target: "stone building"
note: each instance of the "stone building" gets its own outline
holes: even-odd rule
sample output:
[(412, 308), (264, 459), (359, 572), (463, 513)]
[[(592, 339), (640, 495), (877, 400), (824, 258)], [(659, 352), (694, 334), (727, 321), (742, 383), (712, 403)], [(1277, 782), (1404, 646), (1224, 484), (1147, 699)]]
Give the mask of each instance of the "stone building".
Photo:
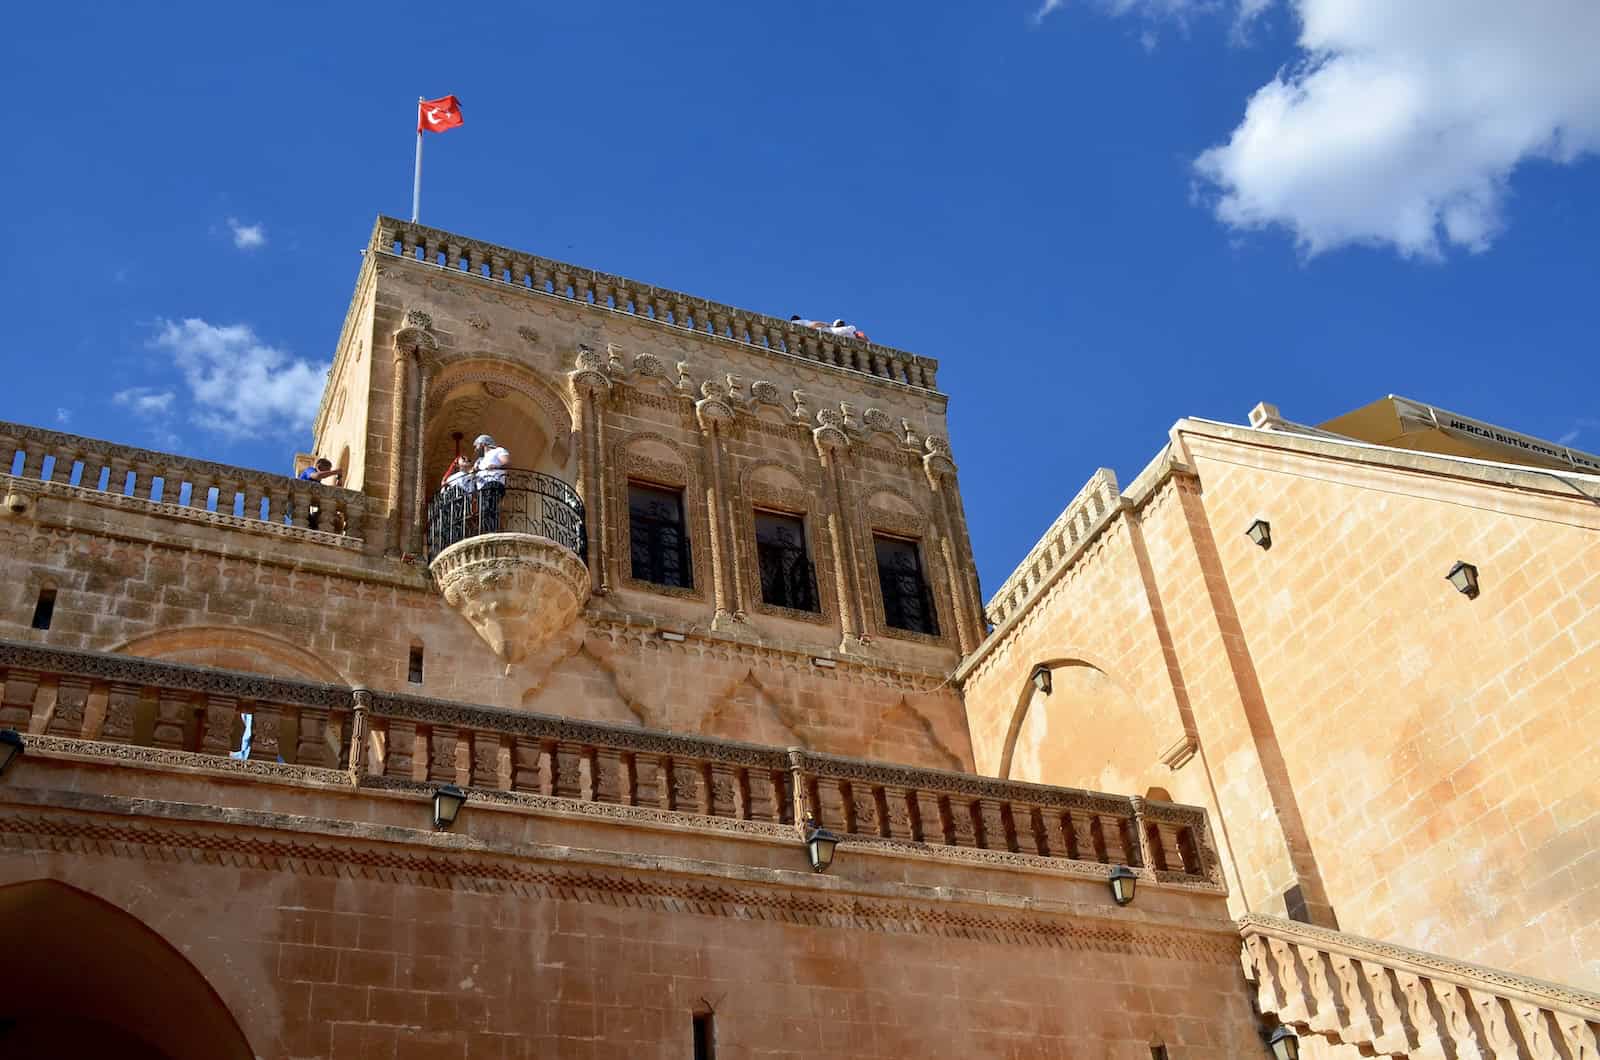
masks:
[[(340, 487), (1, 423), (0, 722), (21, 749), (0, 778), (0, 917), (16, 969), (0, 1008), (0, 1046), (17, 1053), (192, 1057), (1230, 1057), (1263, 1055), (1274, 1027), (1294, 1027), (1310, 1055), (1594, 1056), (1598, 999), (1527, 975), (1595, 985), (1595, 790), (1581, 775), (1593, 728), (1592, 512), (1539, 474), (1389, 437), (1366, 445), (1263, 415), (1252, 429), (1181, 420), (1167, 449), (1126, 494), (1102, 471), (983, 610), (933, 360), (406, 222), (379, 218), (361, 268), (315, 425), (314, 450), (347, 472)], [(482, 433), (510, 452), (508, 469), (441, 481)], [(1479, 597), (1440, 593), (1443, 554), (1477, 565)], [(1272, 523), (1267, 552), (1243, 538), (1245, 513)], [(805, 841), (819, 827), (842, 837), (831, 865)], [(1516, 973), (1492, 972), (1395, 943), (1491, 961)]]

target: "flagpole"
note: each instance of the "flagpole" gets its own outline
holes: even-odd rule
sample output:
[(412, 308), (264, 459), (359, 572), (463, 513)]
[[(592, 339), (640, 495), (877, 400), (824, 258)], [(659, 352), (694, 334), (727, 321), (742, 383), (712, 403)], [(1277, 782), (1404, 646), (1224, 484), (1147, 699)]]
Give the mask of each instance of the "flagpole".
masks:
[(424, 97), (419, 97), (418, 126), (415, 159), (412, 220), (415, 224), (419, 219), (423, 139), (423, 132), (420, 119), (421, 115), (420, 106), (424, 101)]

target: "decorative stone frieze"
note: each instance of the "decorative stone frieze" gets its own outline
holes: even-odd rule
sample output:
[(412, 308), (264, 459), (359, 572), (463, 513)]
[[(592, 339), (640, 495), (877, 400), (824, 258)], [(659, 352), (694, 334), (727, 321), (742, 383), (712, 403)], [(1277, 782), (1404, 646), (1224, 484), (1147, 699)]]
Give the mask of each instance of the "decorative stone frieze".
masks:
[(529, 534), (495, 533), (468, 538), (446, 548), (429, 565), (447, 603), (469, 621), (499, 659), (509, 666), (524, 660), (531, 651), (572, 622), (587, 599), (591, 588), (589, 570), (573, 552), (549, 539)]

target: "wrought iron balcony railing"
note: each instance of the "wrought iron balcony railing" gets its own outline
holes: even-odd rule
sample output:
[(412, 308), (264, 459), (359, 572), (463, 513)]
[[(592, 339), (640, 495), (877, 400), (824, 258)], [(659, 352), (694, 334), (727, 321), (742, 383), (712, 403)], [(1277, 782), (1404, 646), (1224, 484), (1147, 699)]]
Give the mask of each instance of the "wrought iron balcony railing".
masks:
[(499, 471), (462, 476), (440, 489), (428, 504), (427, 545), (429, 561), (448, 547), (468, 538), (489, 533), (512, 533), (537, 535), (554, 541), (586, 560), (586, 541), (583, 502), (571, 485), (553, 476), (529, 470), (508, 468)]

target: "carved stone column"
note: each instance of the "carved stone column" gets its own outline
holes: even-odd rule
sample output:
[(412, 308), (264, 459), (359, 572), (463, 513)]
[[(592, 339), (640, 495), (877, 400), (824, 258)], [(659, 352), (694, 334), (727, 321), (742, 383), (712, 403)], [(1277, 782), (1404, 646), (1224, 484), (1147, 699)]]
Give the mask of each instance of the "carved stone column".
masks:
[(971, 580), (963, 575), (967, 565), (962, 560), (965, 531), (956, 484), (956, 466), (949, 456), (947, 442), (930, 435), (926, 440), (928, 451), (923, 459), (925, 473), (933, 494), (936, 532), (939, 538), (939, 554), (956, 623), (959, 646), (964, 655), (972, 652), (984, 638), (985, 632), (980, 602), (975, 600), (970, 590)]
[(604, 458), (604, 408), (610, 393), (611, 381), (602, 368), (603, 361), (595, 351), (581, 346), (577, 356), (577, 367), (568, 377), (576, 402), (580, 436), (578, 489), (585, 507), (585, 536), (591, 591), (599, 594), (609, 590), (609, 580), (605, 484), (602, 473)]
[(397, 340), (394, 352), (392, 382), (392, 394), (389, 454), (390, 463), (388, 484), (390, 519), (388, 549), (393, 555), (401, 551), (404, 514), (406, 510), (402, 493), (404, 481), (403, 455), (405, 451), (405, 412), (411, 354), (402, 347)]
[(417, 368), (417, 383), (416, 409), (411, 456), (412, 468), (412, 485), (410, 499), (410, 543), (407, 550), (419, 555), (425, 551), (425, 538), (427, 483), (427, 470), (425, 466), (425, 423), (427, 396), (433, 372), (433, 363), (427, 358), (419, 356)]
[(823, 409), (817, 413), (819, 424), (813, 431), (813, 440), (823, 467), (825, 490), (827, 531), (834, 556), (834, 573), (842, 633), (841, 651), (859, 651), (864, 628), (864, 606), (861, 598), (855, 558), (855, 550), (842, 462), (849, 450), (850, 441), (842, 426), (842, 416), (837, 410)]
[[(432, 319), (426, 312), (413, 309), (406, 314), (405, 325), (394, 337), (394, 348), (390, 434), (389, 439), (389, 519), (388, 552), (398, 556), (411, 539), (407, 524), (415, 501), (408, 502), (406, 486), (409, 481), (420, 487), (420, 471), (414, 470), (411, 448), (407, 443), (408, 433), (407, 414), (412, 359), (420, 361), (437, 352), (438, 345), (431, 333)], [(419, 402), (425, 398), (425, 389), (419, 388)], [(416, 429), (420, 440), (421, 426), (419, 414)]]
[(706, 501), (709, 521), (714, 604), (713, 628), (725, 628), (729, 622), (742, 622), (744, 618), (742, 602), (739, 598), (733, 569), (736, 559), (723, 467), (722, 436), (732, 422), (734, 413), (727, 401), (716, 393), (715, 385), (708, 380), (702, 387), (703, 398), (696, 403), (696, 415), (701, 428), (705, 457)]

